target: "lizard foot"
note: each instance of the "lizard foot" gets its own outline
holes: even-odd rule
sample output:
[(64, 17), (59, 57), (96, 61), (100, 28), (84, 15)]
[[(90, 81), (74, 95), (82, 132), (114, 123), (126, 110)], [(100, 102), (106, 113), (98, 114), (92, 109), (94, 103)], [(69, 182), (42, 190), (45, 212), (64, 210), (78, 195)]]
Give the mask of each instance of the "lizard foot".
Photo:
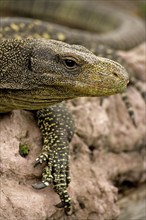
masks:
[[(67, 154), (64, 146), (58, 148), (61, 150), (56, 150), (52, 152), (50, 149), (50, 153), (48, 150), (49, 155), (45, 161), (47, 162), (47, 165), (44, 170), (42, 174), (42, 182), (33, 184), (32, 187), (36, 189), (42, 189), (48, 186), (52, 183), (53, 183), (55, 192), (58, 194), (61, 200), (61, 202), (55, 206), (59, 208), (64, 208), (66, 214), (70, 212), (71, 208), (71, 200), (67, 192), (67, 188), (69, 183), (70, 183), (69, 169), (68, 158), (68, 154)], [(41, 163), (38, 158), (37, 160), (37, 161), (35, 164), (35, 166)], [(44, 154), (40, 154), (39, 158), (43, 159), (41, 158), (43, 157), (40, 156)], [(41, 162), (42, 164), (42, 160), (41, 159)]]
[(70, 183), (69, 166), (69, 142), (71, 141), (74, 131), (74, 123), (72, 118), (70, 114), (63, 104), (58, 104), (38, 111), (37, 113), (38, 123), (43, 136), (43, 142), (44, 144), (41, 152), (34, 165), (35, 167), (40, 164), (45, 163), (46, 165), (43, 171), (42, 176), (42, 182), (31, 185), (36, 189), (42, 189), (52, 184), (53, 184), (55, 192), (59, 195), (61, 201), (62, 202), (55, 206), (59, 208), (64, 208), (66, 214), (70, 212), (71, 208), (71, 199), (67, 191), (68, 184)]

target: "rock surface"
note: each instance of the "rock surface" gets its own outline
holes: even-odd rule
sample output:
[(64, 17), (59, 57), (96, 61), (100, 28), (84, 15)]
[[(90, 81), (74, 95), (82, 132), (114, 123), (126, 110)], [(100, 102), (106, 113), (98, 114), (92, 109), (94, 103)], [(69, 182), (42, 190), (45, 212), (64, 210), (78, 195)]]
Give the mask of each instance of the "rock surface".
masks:
[[(34, 168), (33, 164), (41, 149), (41, 135), (36, 122), (33, 116), (30, 112), (16, 110), (11, 113), (0, 116), (0, 139), (1, 173), (1, 201), (0, 220), (47, 220), (45, 219), (53, 220), (64, 219), (75, 220), (114, 220), (119, 214), (119, 209), (117, 203), (118, 195), (117, 191), (129, 186), (137, 186), (145, 181), (144, 169), (144, 162), (145, 128), (145, 103), (138, 91), (130, 85), (127, 92), (134, 109), (137, 127), (133, 125), (130, 119), (125, 106), (120, 95), (117, 95), (106, 98), (101, 107), (99, 98), (83, 98), (74, 100), (68, 103), (68, 107), (73, 114), (76, 122), (76, 133), (70, 146), (70, 162), (71, 176), (72, 180), (68, 190), (73, 200), (73, 214), (70, 216), (65, 216), (63, 211), (54, 207), (55, 204), (59, 203), (59, 198), (51, 186), (40, 191), (33, 189), (30, 185), (41, 180), (41, 172), (43, 167)], [(144, 80), (145, 68), (144, 70), (145, 60), (145, 45), (143, 44), (129, 52), (120, 52), (122, 57), (139, 73), (138, 77)], [(29, 155), (25, 158), (21, 157), (19, 153), (19, 144), (24, 144), (28, 145), (30, 150)]]

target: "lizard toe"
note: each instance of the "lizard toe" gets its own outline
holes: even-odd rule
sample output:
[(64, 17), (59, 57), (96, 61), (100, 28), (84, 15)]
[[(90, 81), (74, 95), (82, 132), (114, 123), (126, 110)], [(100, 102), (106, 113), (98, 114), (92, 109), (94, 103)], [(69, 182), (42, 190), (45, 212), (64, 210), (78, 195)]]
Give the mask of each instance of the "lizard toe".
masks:
[(32, 184), (32, 187), (36, 189), (42, 189), (48, 186), (46, 185), (48, 184), (46, 184), (42, 182), (38, 183)]

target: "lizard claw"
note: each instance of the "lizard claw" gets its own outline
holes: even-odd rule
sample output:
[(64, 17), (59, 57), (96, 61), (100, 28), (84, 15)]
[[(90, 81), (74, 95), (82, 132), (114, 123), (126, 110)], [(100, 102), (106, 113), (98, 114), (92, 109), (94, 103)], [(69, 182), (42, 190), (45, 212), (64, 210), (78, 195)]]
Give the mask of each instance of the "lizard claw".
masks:
[(56, 203), (55, 207), (60, 208), (64, 208), (65, 204), (65, 202), (61, 202), (57, 204)]
[(42, 189), (48, 186), (49, 184), (50, 183), (46, 184), (43, 184), (45, 183), (42, 182), (33, 184), (32, 183), (32, 187), (36, 189)]
[(41, 164), (39, 160), (36, 160), (35, 165), (34, 163), (34, 167), (39, 166), (37, 165)]
[(61, 202), (55, 205), (55, 207), (60, 208), (65, 208), (65, 213), (66, 215), (70, 215), (71, 214), (70, 211), (71, 213), (71, 208), (70, 204), (68, 204), (65, 202), (61, 201)]

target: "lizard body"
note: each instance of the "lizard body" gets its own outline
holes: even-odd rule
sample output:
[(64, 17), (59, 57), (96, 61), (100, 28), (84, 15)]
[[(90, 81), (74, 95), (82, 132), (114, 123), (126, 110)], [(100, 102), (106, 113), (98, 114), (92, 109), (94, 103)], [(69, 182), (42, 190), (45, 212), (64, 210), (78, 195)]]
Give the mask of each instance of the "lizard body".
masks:
[[(93, 47), (94, 48), (100, 44), (108, 45), (112, 48), (119, 49), (128, 49), (133, 47), (145, 39), (145, 29), (144, 24), (140, 18), (136, 16), (132, 16), (116, 7), (112, 6), (106, 1), (95, 1), (91, 3), (91, 5), (89, 1), (55, 1), (44, 0), (38, 1), (34, 0), (28, 1), (26, 5), (23, 0), (19, 0), (16, 8), (15, 0), (9, 1), (1, 1), (1, 13), (5, 14), (9, 13), (13, 16), (19, 15), (27, 17), (35, 18), (40, 19), (45, 21), (41, 21), (31, 22), (24, 19), (15, 19), (11, 21), (11, 33), (14, 29), (18, 35), (28, 35), (27, 30), (27, 23), (29, 26), (29, 32), (32, 36), (36, 34), (36, 37), (40, 38), (41, 37), (50, 38), (65, 41), (69, 43), (80, 44), (85, 46), (90, 49)], [(13, 24), (22, 23), (26, 27), (25, 32), (13, 25)], [(46, 20), (53, 21), (56, 23), (65, 24), (73, 28), (66, 27), (62, 25), (46, 22)]]
[[(76, 45), (70, 45), (56, 40), (64, 41), (72, 43), (81, 43), (98, 54), (102, 47), (102, 52), (109, 54), (109, 50), (108, 46), (112, 46), (118, 48), (118, 44), (124, 48), (132, 47), (143, 40), (143, 25), (141, 22), (140, 29), (142, 34), (137, 37), (133, 38), (131, 45), (122, 39), (126, 39), (125, 35), (120, 36), (116, 34), (118, 37), (113, 34), (102, 36), (93, 35), (93, 38), (88, 32), (86, 36), (84, 31), (82, 35), (79, 31), (70, 32), (70, 29), (40, 21), (31, 19), (21, 18), (1, 18), (1, 25), (2, 29), (0, 50), (1, 56), (0, 91), (0, 102), (1, 100), (0, 112), (7, 112), (16, 109), (37, 110), (38, 123), (43, 135), (43, 149), (36, 161), (36, 165), (43, 162), (48, 162), (44, 170), (42, 182), (38, 184), (33, 184), (34, 188), (40, 189), (45, 187), (52, 183), (54, 184), (54, 188), (60, 197), (61, 203), (56, 207), (65, 207), (66, 212), (70, 211), (71, 204), (71, 200), (67, 192), (67, 187), (70, 181), (68, 159), (68, 145), (73, 136), (74, 130), (74, 124), (71, 116), (62, 103), (58, 104), (64, 100), (82, 96), (105, 96), (121, 92), (126, 88), (128, 80), (128, 75), (124, 68), (119, 64), (111, 60), (95, 56), (92, 52), (82, 46)], [(34, 7), (35, 17), (40, 11), (36, 10), (35, 1), (28, 1), (27, 9), (25, 13), (29, 13), (29, 9)], [(5, 0), (3, 7), (5, 10), (16, 12), (10, 0), (8, 6)], [(18, 6), (18, 12), (23, 14), (22, 0)], [(42, 8), (50, 1), (42, 1)], [(106, 43), (105, 50), (102, 45), (96, 45), (99, 43)], [(51, 37), (55, 40), (50, 40)]]
[[(24, 39), (22, 40), (5, 40), (1, 41), (0, 49), (2, 60), (0, 78), (0, 102), (1, 100), (0, 112), (7, 112), (15, 109), (36, 110), (43, 109), (37, 112), (38, 123), (44, 137), (44, 143), (42, 151), (40, 155), (37, 159), (36, 164), (48, 161), (47, 165), (43, 172), (42, 183), (32, 185), (36, 188), (43, 188), (47, 186), (51, 183), (54, 183), (54, 189), (59, 195), (62, 202), (56, 207), (64, 207), (67, 213), (70, 209), (71, 200), (66, 189), (70, 181), (68, 159), (68, 145), (73, 135), (74, 127), (72, 118), (63, 105), (53, 105), (64, 100), (82, 96), (100, 96), (114, 94), (122, 91), (126, 88), (128, 81), (128, 75), (125, 69), (119, 64), (108, 59), (95, 56), (94, 54), (82, 46), (76, 45), (69, 45), (65, 43), (53, 40), (42, 40)], [(46, 108), (50, 105), (54, 106)]]

